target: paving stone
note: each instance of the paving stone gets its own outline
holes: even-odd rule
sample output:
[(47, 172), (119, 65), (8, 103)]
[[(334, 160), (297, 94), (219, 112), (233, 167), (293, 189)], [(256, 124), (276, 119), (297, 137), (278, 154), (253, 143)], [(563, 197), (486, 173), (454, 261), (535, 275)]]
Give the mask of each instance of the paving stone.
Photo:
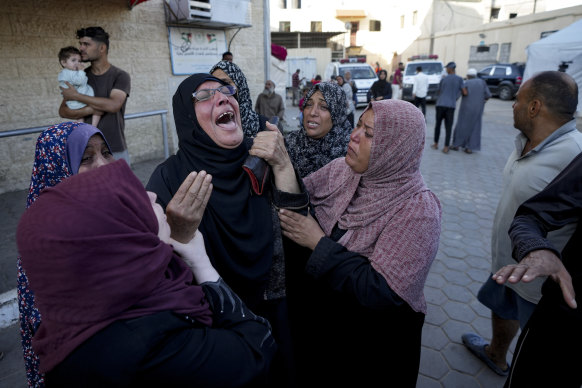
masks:
[(479, 388), (483, 386), (471, 376), (460, 373), (455, 371), (451, 371), (446, 377), (442, 379), (442, 387), (447, 388)]
[[(454, 285), (459, 286), (459, 285), (464, 286), (470, 284), (472, 281), (464, 272), (455, 270), (448, 270), (443, 273), (444, 278)], [(465, 289), (461, 290), (451, 290), (456, 292), (458, 294), (465, 294)], [(456, 295), (451, 293), (449, 296)], [(466, 297), (470, 297), (469, 295)]]
[(446, 283), (447, 282), (445, 278), (440, 274), (435, 272), (431, 272), (427, 277), (427, 279), (425, 283), (425, 286), (431, 286), (437, 288), (442, 288)]
[(424, 347), (421, 352), (420, 367), (423, 371), (423, 375), (430, 377), (437, 380), (441, 378), (447, 374), (449, 370), (449, 367), (443, 357), (441, 352), (437, 351)]
[(427, 314), (425, 318), (425, 324), (430, 324), (440, 326), (449, 319), (449, 318), (442, 308), (441, 306), (430, 303), (427, 303)]
[(442, 291), (442, 290), (430, 287), (425, 287), (424, 290), (426, 301), (437, 305), (442, 305), (448, 300), (446, 296)]
[(466, 271), (470, 269), (470, 266), (464, 261), (464, 257), (457, 260), (456, 260), (452, 258), (451, 259), (443, 263), (448, 269), (453, 270), (454, 270), (465, 273)]
[(449, 342), (449, 340), (445, 334), (439, 326), (425, 323), (423, 327), (422, 334), (422, 341), (423, 345), (435, 350), (439, 351), (445, 347)]

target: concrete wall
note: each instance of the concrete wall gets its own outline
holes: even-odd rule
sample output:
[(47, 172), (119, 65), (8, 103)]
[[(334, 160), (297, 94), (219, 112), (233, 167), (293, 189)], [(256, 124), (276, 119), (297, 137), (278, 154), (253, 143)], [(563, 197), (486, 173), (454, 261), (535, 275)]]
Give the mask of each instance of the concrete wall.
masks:
[[(309, 81), (317, 75), (323, 77), (327, 64), (331, 62), (331, 48), (301, 48), (299, 49), (288, 49), (288, 56), (293, 57), (306, 57), (315, 58), (317, 65), (315, 74), (301, 74), (301, 77), (307, 77)], [(329, 81), (324, 79), (323, 79), (323, 81)]]
[[(186, 77), (172, 75), (169, 45), (163, 0), (149, 0), (129, 10), (126, 0), (102, 0), (95, 2), (63, 0), (3, 2), (0, 14), (0, 91), (0, 131), (50, 125), (65, 121), (57, 115), (61, 99), (56, 76), (61, 68), (57, 58), (58, 49), (67, 45), (79, 46), (74, 32), (81, 27), (100, 25), (110, 34), (109, 60), (113, 64), (127, 71), (132, 79), (131, 93), (126, 106), (126, 114), (165, 109), (169, 111), (170, 154), (174, 152), (177, 145), (171, 107), (171, 98), (178, 85)], [(263, 0), (252, 0), (252, 27), (226, 30), (227, 43), (232, 40), (230, 48), (237, 63), (247, 76), (252, 96), (256, 96), (264, 86)], [(37, 134), (0, 139), (0, 193), (25, 189), (29, 183)], [(163, 156), (163, 148), (160, 116), (126, 120), (126, 136), (132, 161), (140, 161)]]
[[(485, 24), (473, 27), (437, 33), (435, 34), (433, 54), (437, 54), (444, 63), (455, 61), (457, 65), (457, 74), (464, 76), (469, 67), (471, 48), (478, 45), (482, 42), (486, 45), (498, 44), (499, 48), (505, 43), (511, 44), (508, 62), (526, 62), (527, 58), (525, 49), (528, 45), (540, 39), (540, 33), (547, 31), (559, 30), (582, 18), (582, 5), (568, 8), (534, 14), (503, 21)], [(402, 58), (406, 61), (410, 56), (427, 53), (430, 46), (430, 38), (419, 38), (402, 53)]]

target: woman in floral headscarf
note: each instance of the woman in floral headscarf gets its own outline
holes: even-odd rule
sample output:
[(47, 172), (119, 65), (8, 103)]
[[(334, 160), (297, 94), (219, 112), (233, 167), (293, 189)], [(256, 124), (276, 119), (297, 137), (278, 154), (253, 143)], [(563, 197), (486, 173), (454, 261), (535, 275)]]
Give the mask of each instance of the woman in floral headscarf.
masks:
[(313, 86), (306, 96), (303, 108), (303, 120), (299, 130), (290, 132), (285, 135), (288, 151), (297, 171), (302, 178), (319, 169), (334, 159), (345, 155), (352, 127), (349, 122), (346, 107), (346, 96), (340, 85), (328, 82), (322, 82)]
[(426, 127), (422, 113), (410, 103), (398, 100), (383, 100), (371, 103), (361, 116), (352, 133), (346, 156), (333, 161), (304, 179), (314, 210), (313, 215), (304, 216), (285, 210), (280, 211), (281, 225), (285, 235), (309, 250), (304, 261), (297, 255), (289, 256), (288, 265), (295, 275), (289, 275), (289, 304), (297, 341), (297, 360), (303, 362), (300, 366), (302, 386), (374, 386), (415, 387), (419, 368), (422, 328), (427, 310), (423, 289), (431, 265), (437, 253), (440, 233), (441, 211), (439, 200), (426, 186), (420, 172), (420, 162), (423, 151)]
[[(96, 128), (88, 124), (73, 122), (65, 122), (50, 127), (39, 135), (36, 145), (35, 156), (26, 207), (30, 207), (44, 189), (54, 186), (70, 176), (90, 170), (109, 163), (114, 160), (109, 147), (100, 131)], [(41, 316), (35, 305), (34, 292), (30, 289), (27, 277), (19, 257), (17, 263), (17, 288), (21, 335), (28, 385), (32, 387), (44, 387), (44, 377), (39, 372), (39, 359), (32, 349), (31, 341), (41, 322)]]

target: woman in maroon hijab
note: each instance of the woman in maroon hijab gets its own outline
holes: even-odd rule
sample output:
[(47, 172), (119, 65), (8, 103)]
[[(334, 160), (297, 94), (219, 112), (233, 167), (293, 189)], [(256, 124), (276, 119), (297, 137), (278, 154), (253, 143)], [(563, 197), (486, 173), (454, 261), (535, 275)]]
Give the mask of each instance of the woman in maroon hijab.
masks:
[[(315, 213), (306, 217), (286, 210), (280, 210), (281, 224), (285, 235), (308, 249), (305, 261), (290, 255), (289, 266), (294, 265), (294, 275), (289, 275), (289, 303), (298, 345), (298, 360), (304, 361), (300, 366), (304, 376), (317, 376), (300, 382), (307, 386), (376, 386), (415, 387), (419, 368), (422, 328), (427, 308), (423, 293), (424, 284), (438, 248), (441, 218), (441, 208), (438, 198), (426, 187), (420, 172), (420, 160), (423, 152), (426, 126), (422, 113), (410, 103), (398, 100), (383, 100), (371, 103), (363, 113), (351, 135), (346, 156), (336, 159), (304, 179)], [(300, 309), (304, 314), (292, 314)]]
[(155, 193), (148, 194), (125, 162), (119, 161), (70, 178), (53, 188), (47, 189), (23, 215), (17, 230), (18, 247), (43, 320), (33, 339), (33, 347), (40, 359), (40, 371), (45, 373), (46, 386), (118, 387), (139, 386), (259, 386), (276, 348), (267, 321), (251, 312), (221, 279), (210, 263), (199, 231), (187, 245), (169, 239), (170, 232), (161, 207), (155, 203)]

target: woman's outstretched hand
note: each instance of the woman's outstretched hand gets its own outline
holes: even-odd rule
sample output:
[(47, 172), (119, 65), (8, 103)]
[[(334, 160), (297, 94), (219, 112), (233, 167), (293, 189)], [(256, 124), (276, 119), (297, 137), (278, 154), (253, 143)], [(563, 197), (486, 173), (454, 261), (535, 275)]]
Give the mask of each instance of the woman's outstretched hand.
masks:
[(193, 172), (188, 175), (166, 208), (166, 214), (168, 223), (171, 229), (171, 237), (175, 240), (182, 243), (187, 243), (192, 240), (197, 229), (200, 223), (212, 191), (212, 176), (204, 171)]
[(300, 214), (286, 209), (279, 209), (279, 217), (283, 233), (283, 235), (291, 239), (300, 245), (314, 250), (321, 238), (325, 236), (325, 234), (315, 219), (308, 213), (307, 217)]

